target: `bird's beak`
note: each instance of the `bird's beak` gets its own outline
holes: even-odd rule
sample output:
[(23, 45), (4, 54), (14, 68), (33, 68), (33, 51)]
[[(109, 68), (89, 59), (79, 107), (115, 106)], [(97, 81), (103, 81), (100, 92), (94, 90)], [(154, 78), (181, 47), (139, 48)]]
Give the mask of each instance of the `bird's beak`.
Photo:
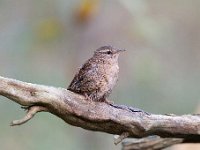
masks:
[(120, 53), (126, 51), (125, 49), (117, 49), (115, 53)]

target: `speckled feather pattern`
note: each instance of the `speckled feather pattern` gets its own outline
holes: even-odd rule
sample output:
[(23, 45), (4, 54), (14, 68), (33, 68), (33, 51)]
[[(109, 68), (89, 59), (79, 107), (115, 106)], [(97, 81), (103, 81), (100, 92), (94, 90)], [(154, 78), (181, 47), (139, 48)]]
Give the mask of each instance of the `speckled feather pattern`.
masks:
[(94, 54), (93, 57), (86, 61), (86, 62), (77, 73), (68, 88), (68, 90), (73, 91), (73, 92), (85, 95), (86, 94), (91, 99), (95, 101), (106, 101), (107, 96), (108, 97), (117, 81), (118, 77), (119, 70), (118, 63), (118, 58), (119, 54), (112, 54), (114, 55), (108, 57), (104, 55)]

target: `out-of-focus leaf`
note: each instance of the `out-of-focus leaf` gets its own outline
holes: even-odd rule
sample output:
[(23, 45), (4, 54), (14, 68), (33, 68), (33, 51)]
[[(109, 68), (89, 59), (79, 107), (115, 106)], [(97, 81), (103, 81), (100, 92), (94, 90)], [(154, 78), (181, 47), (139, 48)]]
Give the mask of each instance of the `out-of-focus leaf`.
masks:
[(80, 5), (76, 11), (76, 16), (78, 21), (82, 23), (86, 22), (91, 19), (91, 17), (95, 15), (97, 11), (97, 9), (99, 5), (99, 0), (82, 0), (80, 4)]
[(36, 28), (36, 35), (39, 40), (39, 41), (43, 41), (44, 42), (53, 40), (57, 38), (61, 35), (62, 31), (61, 33), (62, 28), (61, 27), (61, 23), (57, 20), (53, 18), (49, 18), (49, 19), (44, 20), (39, 23)]

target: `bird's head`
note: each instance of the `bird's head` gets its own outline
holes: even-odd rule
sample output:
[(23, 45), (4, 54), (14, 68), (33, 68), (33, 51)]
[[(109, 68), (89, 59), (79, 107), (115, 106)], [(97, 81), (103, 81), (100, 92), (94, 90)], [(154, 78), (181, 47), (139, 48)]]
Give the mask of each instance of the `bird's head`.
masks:
[(107, 59), (116, 59), (117, 60), (120, 53), (126, 51), (123, 49), (118, 49), (114, 48), (111, 46), (103, 46), (99, 48), (94, 52), (95, 57), (96, 56), (97, 56)]

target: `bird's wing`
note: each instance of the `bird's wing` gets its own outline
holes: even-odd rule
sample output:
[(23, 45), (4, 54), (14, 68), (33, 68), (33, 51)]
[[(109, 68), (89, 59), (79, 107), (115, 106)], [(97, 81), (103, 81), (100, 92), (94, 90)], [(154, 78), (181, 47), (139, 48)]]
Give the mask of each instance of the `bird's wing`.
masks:
[(88, 60), (88, 62), (86, 62), (75, 76), (68, 88), (68, 90), (70, 90), (76, 92), (84, 93), (85, 92), (91, 92), (97, 90), (99, 86), (100, 83), (101, 85), (101, 75), (99, 73), (99, 67), (96, 63), (92, 63), (91, 60)]

